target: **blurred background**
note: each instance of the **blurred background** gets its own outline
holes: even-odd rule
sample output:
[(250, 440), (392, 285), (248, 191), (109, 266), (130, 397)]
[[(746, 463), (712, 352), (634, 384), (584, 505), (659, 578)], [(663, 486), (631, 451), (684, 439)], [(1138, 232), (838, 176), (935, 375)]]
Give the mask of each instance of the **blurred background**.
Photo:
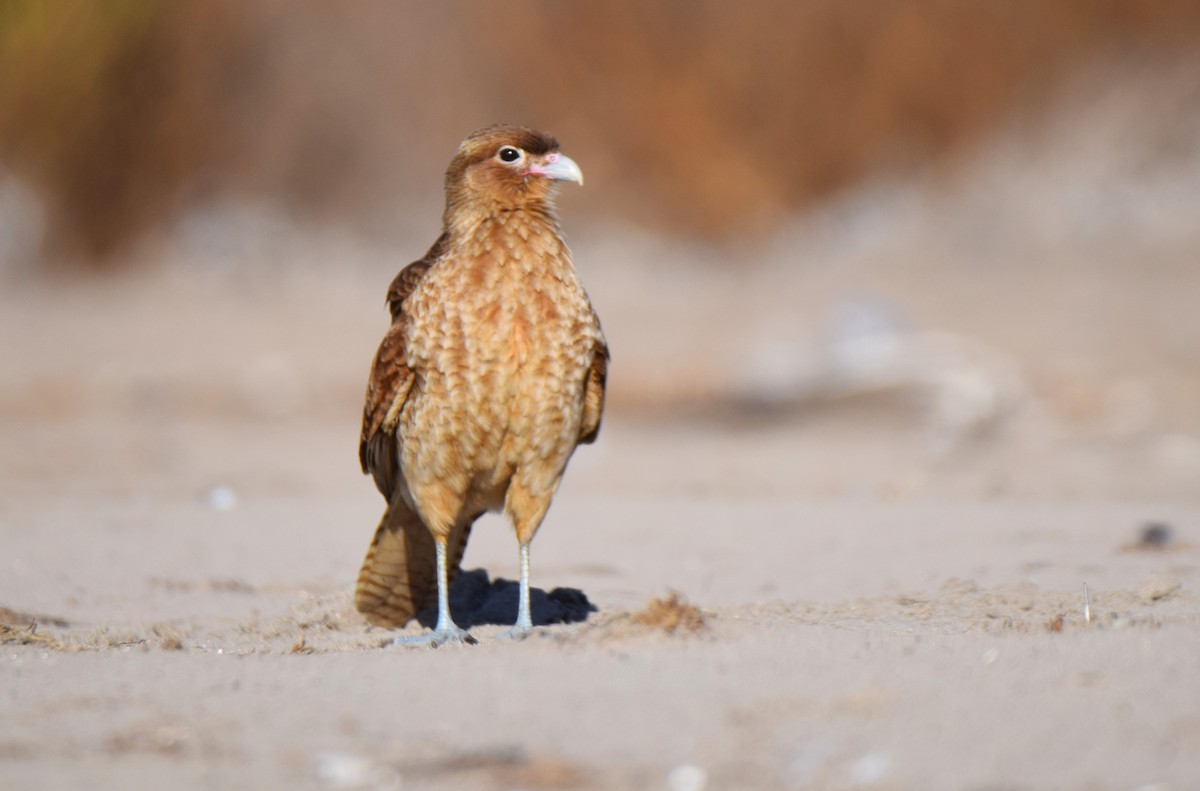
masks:
[[(362, 384), (387, 317), (381, 303), (389, 279), (438, 235), (442, 172), (460, 138), (499, 120), (550, 130), (587, 174), (587, 188), (562, 193), (559, 213), (613, 348), (610, 451), (596, 453), (594, 486), (817, 496), (1012, 495), (1194, 498), (1200, 490), (1200, 2), (1184, 0), (1014, 0), (1010, 2), (765, 0), (751, 4), (674, 0), (374, 2), (335, 4), (304, 0), (64, 3), (0, 0), (0, 424), (11, 485), (181, 486), (180, 476), (217, 483), (241, 475), (269, 488), (352, 474)], [(309, 469), (299, 460), (325, 456), (324, 429), (336, 457)], [(315, 444), (277, 453), (305, 431)]]

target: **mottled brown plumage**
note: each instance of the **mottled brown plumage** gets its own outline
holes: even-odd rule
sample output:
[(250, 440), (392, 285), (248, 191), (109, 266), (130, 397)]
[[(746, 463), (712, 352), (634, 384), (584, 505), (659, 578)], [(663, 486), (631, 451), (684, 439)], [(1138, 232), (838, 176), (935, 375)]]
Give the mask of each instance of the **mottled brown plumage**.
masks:
[(439, 623), (428, 641), (435, 644), (466, 637), (450, 620), (447, 593), (476, 517), (489, 510), (504, 510), (514, 525), (521, 552), (521, 598), (514, 636), (529, 630), (528, 550), (575, 446), (595, 440), (603, 409), (608, 352), (597, 317), (579, 281), (552, 208), (554, 180), (583, 180), (578, 168), (548, 135), (518, 127), (494, 126), (466, 137), (447, 169), (443, 233), (423, 258), (402, 269), (387, 291), (392, 323), (377, 353), (368, 383), (359, 458), (389, 504), (360, 572), (355, 601), (358, 609), (374, 624), (399, 627), (437, 599)]

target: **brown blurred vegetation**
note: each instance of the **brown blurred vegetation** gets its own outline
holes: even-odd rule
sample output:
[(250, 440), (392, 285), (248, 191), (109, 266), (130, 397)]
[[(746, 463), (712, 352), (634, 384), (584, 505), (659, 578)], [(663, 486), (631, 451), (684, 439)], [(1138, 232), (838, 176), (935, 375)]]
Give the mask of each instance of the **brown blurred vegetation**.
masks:
[(1016, 110), (1035, 105), (1071, 71), (1113, 55), (1182, 52), (1200, 42), (1200, 3), (1177, 0), (1019, 0), (971, 4), (952, 0), (762, 0), (748, 5), (705, 0), (558, 2), (554, 0), (340, 3), (311, 0), (211, 0), (201, 3), (107, 0), (101, 4), (0, 0), (0, 162), (44, 198), (50, 219), (50, 259), (112, 261), (143, 233), (164, 227), (191, 206), (236, 195), (277, 203), (300, 215), (385, 229), (405, 199), (432, 205), (429, 222), (436, 221), (440, 171), (458, 139), (477, 126), (500, 120), (547, 127), (585, 167), (593, 209), (646, 221), (675, 232), (727, 238), (761, 229), (877, 169), (922, 167), (946, 162)]

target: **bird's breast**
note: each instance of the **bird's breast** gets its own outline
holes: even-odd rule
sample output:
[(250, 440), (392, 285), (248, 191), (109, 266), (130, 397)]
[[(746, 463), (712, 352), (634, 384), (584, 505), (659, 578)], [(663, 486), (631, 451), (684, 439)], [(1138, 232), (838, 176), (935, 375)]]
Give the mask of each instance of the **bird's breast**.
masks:
[(561, 243), (518, 239), (493, 239), (470, 254), (452, 254), (432, 269), (410, 299), (408, 357), (418, 380), (402, 421), (405, 447), (435, 447), (441, 456), (433, 466), (458, 466), (466, 475), (487, 471), (503, 479), (516, 469), (541, 464), (560, 472), (578, 439), (582, 410), (583, 383), (593, 350), (601, 338), (598, 323)]

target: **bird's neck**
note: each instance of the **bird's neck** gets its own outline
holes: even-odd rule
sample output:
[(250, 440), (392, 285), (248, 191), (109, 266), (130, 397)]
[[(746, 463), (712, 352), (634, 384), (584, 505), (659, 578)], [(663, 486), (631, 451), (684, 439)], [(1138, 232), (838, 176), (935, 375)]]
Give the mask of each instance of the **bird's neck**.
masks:
[(443, 258), (447, 267), (461, 272), (469, 281), (480, 284), (480, 288), (492, 287), (502, 279), (514, 277), (525, 283), (535, 282), (529, 278), (549, 277), (558, 282), (573, 280), (574, 272), (569, 253), (552, 215), (525, 211), (514, 211), (495, 214), (477, 215), (470, 219), (459, 217), (454, 224), (447, 227), (448, 243)]
[[(509, 209), (500, 209), (484, 212), (459, 212), (447, 219), (446, 228), (451, 246), (463, 246), (478, 251), (488, 251), (495, 254), (510, 253), (517, 256), (521, 250), (559, 255), (566, 249), (557, 220), (550, 208), (540, 204)], [(503, 259), (505, 255), (493, 255), (492, 258)]]
[(463, 204), (457, 201), (448, 202), (443, 215), (444, 229), (453, 237), (474, 235), (480, 227), (496, 228), (511, 227), (523, 224), (531, 228), (546, 227), (558, 234), (558, 221), (551, 204), (544, 201), (530, 201), (514, 205), (497, 201), (481, 201)]

